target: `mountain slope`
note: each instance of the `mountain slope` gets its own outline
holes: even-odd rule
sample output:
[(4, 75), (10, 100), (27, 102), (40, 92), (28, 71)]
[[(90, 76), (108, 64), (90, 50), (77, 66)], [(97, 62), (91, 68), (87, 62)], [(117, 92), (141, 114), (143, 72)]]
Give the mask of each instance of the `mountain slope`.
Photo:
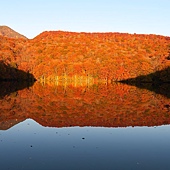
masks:
[(7, 26), (0, 26), (0, 35), (5, 37), (14, 38), (21, 38), (26, 39), (28, 38), (24, 36), (15, 31), (9, 27)]
[[(114, 33), (82, 33), (58, 31), (45, 31), (27, 43), (27, 48), (22, 56), (29, 56), (28, 64), (32, 67), (31, 70), (37, 79), (42, 79), (48, 81), (55, 81), (56, 78), (62, 80), (65, 75), (67, 78), (76, 79), (79, 77), (84, 80), (89, 82), (89, 79), (98, 79), (106, 81), (118, 81), (130, 78), (134, 78), (143, 75), (147, 75), (164, 69), (170, 66), (170, 62), (169, 58), (170, 54), (170, 41), (169, 37), (154, 35), (136, 34)], [(23, 67), (21, 62), (21, 69)]]
[[(97, 81), (119, 81), (146, 75), (152, 75), (152, 73), (163, 70), (170, 67), (170, 37), (168, 37), (157, 35), (133, 34), (117, 33), (82, 33), (58, 31), (47, 31), (42, 33), (33, 39), (8, 38), (0, 35), (0, 61), (17, 69), (33, 74), (37, 80), (44, 82), (52, 82), (61, 81), (87, 83)], [(168, 75), (162, 79), (165, 81), (170, 81)], [(147, 81), (152, 81), (152, 77), (147, 77)]]

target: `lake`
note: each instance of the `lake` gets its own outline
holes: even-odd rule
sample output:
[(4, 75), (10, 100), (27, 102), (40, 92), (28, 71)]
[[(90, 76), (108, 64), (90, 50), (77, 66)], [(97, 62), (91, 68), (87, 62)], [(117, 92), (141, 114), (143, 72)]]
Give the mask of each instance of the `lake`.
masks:
[(57, 84), (41, 84), (37, 82), (33, 84), (26, 83), (21, 85), (20, 83), (1, 82), (0, 99), (0, 168), (4, 170), (80, 170), (152, 170), (170, 170), (170, 84), (155, 85), (151, 84), (135, 85), (137, 86), (118, 83), (106, 84), (97, 84), (91, 85), (65, 83)]

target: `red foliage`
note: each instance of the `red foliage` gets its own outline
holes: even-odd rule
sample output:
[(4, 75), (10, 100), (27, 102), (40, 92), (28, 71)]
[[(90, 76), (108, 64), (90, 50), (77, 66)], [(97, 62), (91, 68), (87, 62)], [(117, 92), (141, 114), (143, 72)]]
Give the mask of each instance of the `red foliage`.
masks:
[(157, 35), (146, 35), (114, 33), (80, 33), (56, 31), (52, 31), (50, 32), (45, 32), (31, 40), (15, 39), (5, 38), (0, 35), (0, 59), (9, 64), (15, 65), (21, 70), (28, 71), (34, 75), (36, 79), (45, 79), (53, 81), (58, 77), (68, 76), (70, 77), (79, 76), (90, 77), (94, 79), (101, 79), (107, 81), (111, 80), (114, 81), (145, 75), (165, 68), (170, 66), (170, 61), (168, 58), (170, 55), (170, 38)]

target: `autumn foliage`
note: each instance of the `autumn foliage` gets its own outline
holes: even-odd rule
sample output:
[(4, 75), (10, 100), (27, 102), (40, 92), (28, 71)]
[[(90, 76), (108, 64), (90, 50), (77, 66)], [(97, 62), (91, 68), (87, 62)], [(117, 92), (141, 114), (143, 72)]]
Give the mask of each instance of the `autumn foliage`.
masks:
[[(0, 59), (14, 67), (34, 75), (36, 79), (43, 82), (72, 81), (84, 82), (107, 81), (117, 81), (121, 80), (149, 74), (166, 68), (170, 66), (170, 38), (168, 37), (156, 35), (113, 33), (81, 33), (57, 31), (52, 31), (48, 32), (44, 32), (33, 39), (29, 40), (25, 39), (13, 39), (0, 36)], [(147, 79), (152, 81), (152, 77)]]

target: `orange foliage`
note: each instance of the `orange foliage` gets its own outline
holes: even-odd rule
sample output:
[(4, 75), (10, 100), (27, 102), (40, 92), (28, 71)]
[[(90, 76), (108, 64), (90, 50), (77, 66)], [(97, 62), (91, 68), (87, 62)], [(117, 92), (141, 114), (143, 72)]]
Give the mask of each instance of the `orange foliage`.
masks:
[(32, 40), (16, 39), (7, 38), (0, 36), (0, 59), (6, 63), (15, 65), (18, 68), (33, 74), (37, 80), (46, 80), (50, 81), (63, 80), (63, 77), (70, 77), (81, 76), (95, 80), (97, 79), (101, 79), (105, 81), (115, 81), (129, 78), (133, 78), (142, 75), (146, 75), (156, 71), (161, 70), (169, 66), (170, 66), (170, 38), (157, 35), (146, 35), (115, 33), (80, 33), (56, 31), (52, 31), (48, 32), (44, 32), (33, 39)]

